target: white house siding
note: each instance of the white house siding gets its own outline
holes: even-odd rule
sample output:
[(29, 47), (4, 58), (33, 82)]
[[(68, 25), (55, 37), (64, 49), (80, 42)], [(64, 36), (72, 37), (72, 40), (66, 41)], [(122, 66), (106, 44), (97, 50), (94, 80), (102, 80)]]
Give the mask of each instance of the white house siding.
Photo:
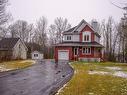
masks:
[[(36, 60), (39, 59), (41, 59), (39, 60), (43, 59), (43, 54), (37, 51), (33, 51), (35, 52), (32, 52), (31, 57), (32, 55), (32, 59)], [(39, 56), (34, 56), (35, 54)]]
[(100, 43), (100, 39), (96, 34), (95, 36), (95, 41), (99, 43)]
[(80, 40), (80, 36), (78, 35), (73, 35), (73, 41), (79, 42)]
[(27, 49), (23, 43), (19, 40), (15, 46), (14, 46), (13, 50), (13, 54), (12, 59), (27, 59)]
[[(68, 42), (73, 42), (71, 41), (79, 42), (80, 41), (80, 37), (77, 33), (77, 35), (64, 35), (64, 37), (63, 41)], [(67, 36), (71, 36), (71, 40), (67, 40)]]

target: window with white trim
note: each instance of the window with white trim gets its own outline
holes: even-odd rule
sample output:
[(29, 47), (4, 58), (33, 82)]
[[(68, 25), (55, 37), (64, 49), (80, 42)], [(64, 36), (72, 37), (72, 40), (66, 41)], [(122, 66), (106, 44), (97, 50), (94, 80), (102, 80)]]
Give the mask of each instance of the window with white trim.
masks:
[(67, 36), (67, 40), (71, 40), (71, 36)]
[(38, 57), (38, 54), (34, 54), (34, 57)]
[(84, 35), (84, 41), (86, 42), (90, 40), (89, 38), (91, 37), (88, 35)]
[(91, 47), (86, 47), (82, 48), (82, 53), (85, 54), (91, 54)]
[(83, 39), (83, 42), (91, 42), (91, 32), (87, 31), (86, 31), (84, 32), (83, 33), (83, 37), (82, 35)]

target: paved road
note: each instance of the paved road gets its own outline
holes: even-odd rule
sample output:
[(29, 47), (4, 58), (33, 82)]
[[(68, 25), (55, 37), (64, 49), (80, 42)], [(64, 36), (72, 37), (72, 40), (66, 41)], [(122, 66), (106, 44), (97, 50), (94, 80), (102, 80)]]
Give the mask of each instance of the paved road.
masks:
[(10, 73), (9, 75), (2, 77), (0, 77), (0, 95), (51, 95), (56, 91), (72, 77), (73, 73), (73, 69), (67, 64), (63, 62), (64, 63), (59, 63), (58, 67), (56, 68), (54, 63), (50, 61), (42, 61), (44, 62), (39, 62), (35, 65), (26, 69), (22, 70), (24, 71)]

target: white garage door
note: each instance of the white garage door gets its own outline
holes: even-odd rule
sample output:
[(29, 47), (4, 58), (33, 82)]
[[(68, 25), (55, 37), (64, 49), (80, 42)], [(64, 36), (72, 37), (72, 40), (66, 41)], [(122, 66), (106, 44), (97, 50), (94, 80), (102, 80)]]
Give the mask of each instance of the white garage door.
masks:
[(58, 60), (69, 60), (69, 51), (58, 51)]

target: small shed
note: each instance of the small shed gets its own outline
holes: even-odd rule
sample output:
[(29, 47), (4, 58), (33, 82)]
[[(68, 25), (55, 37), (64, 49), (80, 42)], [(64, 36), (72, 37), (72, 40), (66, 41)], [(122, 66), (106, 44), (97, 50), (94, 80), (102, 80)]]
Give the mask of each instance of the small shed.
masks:
[(38, 51), (34, 51), (31, 53), (32, 59), (36, 60), (40, 60), (44, 58), (44, 56), (42, 52)]

